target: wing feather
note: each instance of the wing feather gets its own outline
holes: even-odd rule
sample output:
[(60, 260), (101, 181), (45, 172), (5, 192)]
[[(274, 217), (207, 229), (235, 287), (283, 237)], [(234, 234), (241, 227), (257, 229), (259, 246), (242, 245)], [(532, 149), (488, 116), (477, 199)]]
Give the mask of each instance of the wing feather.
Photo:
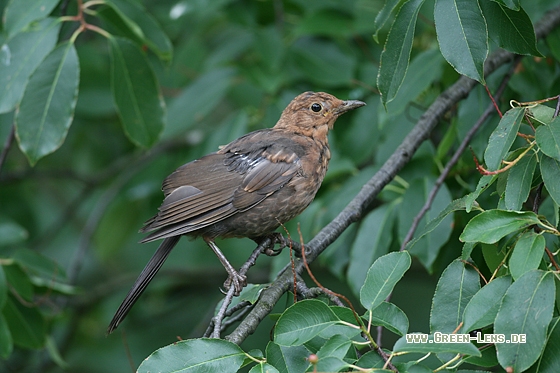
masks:
[(246, 211), (285, 186), (296, 175), (302, 175), (299, 160), (303, 147), (298, 143), (289, 141), (275, 130), (261, 130), (249, 134), (228, 145), (221, 150), (181, 166), (164, 181), (162, 188), (166, 196), (157, 215), (147, 221), (141, 231), (150, 233), (142, 242), (189, 233), (204, 228), (221, 221), (241, 211)]

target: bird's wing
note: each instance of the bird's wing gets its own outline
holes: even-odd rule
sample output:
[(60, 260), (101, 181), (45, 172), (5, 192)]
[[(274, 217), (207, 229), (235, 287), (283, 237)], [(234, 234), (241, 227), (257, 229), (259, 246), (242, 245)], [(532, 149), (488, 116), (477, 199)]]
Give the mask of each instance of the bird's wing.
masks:
[(261, 130), (249, 134), (229, 144), (218, 152), (206, 156), (180, 167), (164, 181), (163, 186), (165, 197), (158, 214), (145, 223), (141, 231), (152, 232), (142, 242), (188, 233), (218, 222), (241, 211), (246, 211), (286, 185), (297, 173), (301, 173), (299, 159), (305, 149), (293, 140), (289, 140), (272, 130)]

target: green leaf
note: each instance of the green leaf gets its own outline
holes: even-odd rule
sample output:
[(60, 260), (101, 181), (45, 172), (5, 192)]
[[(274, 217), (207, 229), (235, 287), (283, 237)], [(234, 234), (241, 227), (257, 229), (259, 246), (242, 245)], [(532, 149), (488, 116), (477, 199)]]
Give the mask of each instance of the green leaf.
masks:
[(521, 122), (523, 118), (524, 110), (523, 108), (514, 108), (509, 110), (504, 114), (495, 130), (491, 134), (488, 142), (488, 146), (484, 154), (484, 158), (488, 170), (494, 171), (499, 169), (502, 162), (516, 138)]
[(22, 97), (30, 75), (40, 64), (48, 53), (51, 52), (55, 45), (61, 25), (58, 21), (52, 18), (48, 18), (35, 25), (26, 32), (19, 33), (2, 46), (2, 57), (0, 60), (0, 86), (4, 88), (0, 92), (0, 113), (12, 111), (20, 101)]
[(241, 348), (234, 343), (218, 339), (210, 339), (203, 338), (199, 339), (183, 340), (159, 349), (154, 352), (144, 360), (137, 370), (138, 373), (161, 372), (173, 372), (177, 373), (200, 372), (237, 372), (243, 363), (245, 354)]
[(379, 43), (378, 36), (379, 32), (383, 27), (392, 14), (398, 9), (399, 4), (401, 4), (401, 0), (388, 0), (385, 1), (382, 9), (378, 13), (375, 19), (374, 24), (374, 30), (373, 38), (377, 44)]
[(122, 23), (130, 32), (129, 36), (138, 43), (146, 45), (163, 60), (171, 60), (172, 56), (172, 44), (168, 37), (157, 22), (139, 3), (126, 0), (109, 0), (105, 3), (111, 7), (122, 21)]
[(331, 326), (339, 323), (339, 319), (329, 307), (329, 306), (318, 300), (304, 300), (294, 304), (285, 311), (280, 317), (276, 325), (274, 332), (274, 339), (277, 344), (286, 346), (295, 345), (300, 345), (319, 335), (322, 331)]
[(277, 369), (273, 366), (267, 363), (261, 363), (252, 367), (249, 373), (280, 373), (278, 369)]
[[(335, 335), (325, 342), (325, 343), (317, 353), (320, 360), (327, 357), (336, 357), (342, 359), (347, 355), (348, 351), (352, 346), (352, 342), (348, 337), (341, 335)], [(319, 367), (318, 369), (320, 372), (321, 370)]]
[[(527, 114), (535, 125), (535, 121), (540, 125), (550, 125), (553, 120), (555, 119), (554, 116), (555, 109), (542, 104), (535, 105), (537, 106), (527, 108)], [(534, 126), (539, 128), (536, 125)], [(539, 140), (536, 141), (539, 143)]]
[(225, 68), (221, 69), (215, 69), (201, 76), (187, 86), (185, 90), (169, 104), (168, 117), (168, 121), (161, 138), (167, 139), (171, 138), (191, 128), (195, 124), (204, 119), (207, 115), (213, 111), (223, 98), (230, 87), (232, 83), (235, 71), (231, 68)]
[(46, 321), (36, 307), (31, 308), (24, 306), (12, 297), (10, 296), (3, 311), (5, 319), (9, 326), (10, 331), (14, 344), (24, 348), (37, 349), (44, 347), (47, 328)]
[(355, 365), (362, 368), (370, 369), (377, 368), (376, 373), (381, 370), (385, 364), (385, 362), (381, 356), (375, 351), (369, 351), (361, 356), (359, 360), (355, 364)]
[(476, 243), (472, 242), (468, 242), (463, 245), (463, 246), (461, 254), (461, 259), (464, 261), (468, 261), (471, 256), (472, 252), (476, 245)]
[[(471, 356), (463, 361), (481, 367), (494, 367), (499, 365), (496, 354), (495, 345), (490, 345), (486, 347), (483, 346), (479, 348), (481, 351), (481, 356), (477, 357)], [(470, 371), (457, 371), (457, 373), (466, 373)], [(469, 373), (483, 373), (478, 371), (473, 372), (472, 371)]]
[(516, 280), (521, 277), (525, 273), (533, 269), (537, 269), (542, 259), (546, 244), (545, 239), (543, 236), (532, 231), (527, 231), (519, 239), (516, 244), (509, 260), (509, 266), (512, 277)]
[[(251, 304), (255, 304), (259, 297), (263, 289), (267, 288), (270, 284), (252, 284), (248, 283), (242, 290), (239, 296), (234, 297), (229, 307), (233, 307), (237, 305), (242, 302), (247, 301), (251, 303)], [(223, 299), (217, 303), (214, 309), (214, 316), (217, 315), (223, 303)]]
[[(421, 359), (415, 361), (411, 361), (404, 363), (399, 363), (395, 362), (394, 364), (397, 369), (401, 372), (414, 373), (433, 373), (433, 370), (426, 365), (422, 363), (420, 363)], [(463, 372), (457, 371), (457, 373), (467, 373)], [(389, 373), (393, 371), (385, 370)], [(477, 373), (486, 373), (484, 372), (474, 372)]]
[(465, 197), (465, 212), (470, 213), (474, 204), (476, 199), (490, 186), (497, 180), (497, 175), (483, 175), (479, 180), (476, 189)]
[(411, 62), (407, 69), (414, 73), (406, 74), (399, 90), (394, 99), (387, 103), (387, 111), (390, 116), (397, 115), (405, 111), (414, 100), (438, 79), (440, 79), (443, 68), (443, 59), (438, 49), (429, 49), (418, 54)]
[(304, 346), (282, 346), (270, 341), (266, 348), (266, 355), (267, 361), (282, 373), (295, 372), (305, 372), (310, 365), (307, 359), (310, 353)]
[[(471, 356), (481, 356), (480, 351), (471, 343), (452, 343), (434, 342), (434, 335), (425, 335), (428, 337), (426, 343), (416, 342), (412, 342), (414, 334), (408, 334), (408, 335), (400, 338), (394, 345), (393, 352), (406, 352), (410, 353), (413, 352), (426, 354), (429, 353), (458, 353)], [(411, 341), (407, 343), (407, 339), (410, 339)]]
[(269, 287), (269, 285), (267, 284), (248, 284), (242, 291), (240, 295), (236, 298), (240, 298), (240, 301), (247, 301), (251, 303), (251, 304), (255, 304), (258, 300), (262, 291), (263, 290)]
[(430, 332), (452, 333), (458, 327), (463, 320), (463, 314), (466, 307), (470, 300), (480, 290), (480, 282), (478, 273), (470, 266), (464, 264), (461, 260), (457, 259), (450, 264), (444, 271), (439, 279), (433, 298), (430, 316)]
[(324, 358), (320, 358), (316, 366), (317, 372), (339, 372), (346, 368), (350, 367), (350, 364), (345, 362), (341, 358), (333, 356), (328, 356)]
[(542, 55), (537, 49), (535, 32), (531, 20), (526, 12), (521, 8), (514, 10), (493, 1), (481, 1), (479, 2), (487, 22), (490, 38), (494, 40), (499, 46), (513, 53), (541, 57)]
[(557, 317), (552, 320), (550, 325), (545, 348), (534, 368), (534, 373), (555, 372), (560, 371), (560, 318)]
[(7, 359), (11, 354), (13, 350), (13, 340), (9, 328), (8, 324), (4, 316), (0, 312), (0, 357), (3, 359)]
[(527, 369), (538, 359), (544, 348), (547, 335), (547, 328), (552, 318), (554, 305), (555, 293), (554, 277), (551, 273), (538, 270), (533, 270), (526, 273), (510, 286), (504, 297), (494, 324), (494, 334), (505, 334), (506, 340), (510, 339), (511, 334), (525, 334), (527, 343), (497, 343), (497, 356), (502, 367), (512, 367), (514, 372), (521, 372)]
[(156, 77), (146, 57), (136, 45), (125, 39), (117, 38), (110, 38), (111, 62), (111, 84), (115, 103), (126, 133), (130, 140), (141, 147), (149, 147), (157, 141), (164, 127), (165, 106)]
[(482, 243), (481, 247), (484, 260), (490, 272), (494, 272), (498, 270), (497, 275), (503, 275), (507, 274), (503, 264), (506, 258), (506, 250), (501, 249), (495, 244), (488, 244)]
[(31, 76), (27, 85), (18, 111), (15, 118), (17, 136), (20, 148), (27, 157), (31, 165), (35, 164), (39, 159), (53, 152), (61, 146), (65, 139), (73, 117), (78, 95), (79, 71), (78, 58), (75, 47), (72, 43), (66, 42), (55, 48), (36, 69)]
[(375, 261), (368, 271), (366, 279), (360, 291), (360, 300), (363, 306), (368, 310), (373, 310), (383, 302), (389, 295), (392, 291), (394, 287), (404, 274), (410, 268), (411, 262), (410, 254), (406, 251), (402, 252), (392, 252), (381, 257)]
[(18, 296), (29, 302), (31, 302), (33, 298), (34, 292), (33, 286), (27, 273), (17, 263), (13, 263), (15, 264), (3, 266), (4, 273), (6, 277), (8, 283), (12, 289), (11, 292), (16, 292)]
[[(405, 313), (398, 307), (392, 303), (382, 302), (381, 304), (371, 311), (371, 324), (377, 326), (382, 326), (394, 333), (401, 336), (407, 333), (409, 325), (408, 319)], [(364, 319), (369, 320), (369, 312), (364, 315)]]
[(495, 279), (481, 288), (471, 299), (465, 308), (463, 316), (463, 324), (461, 332), (465, 333), (488, 326), (493, 323), (500, 307), (504, 295), (511, 284), (511, 276), (503, 276)]
[(425, 0), (409, 0), (402, 5), (390, 29), (381, 57), (380, 67), (378, 72), (377, 83), (381, 96), (381, 100), (384, 105), (393, 100), (401, 86), (407, 72), (417, 18), (420, 8)]
[(22, 268), (24, 268), (28, 271), (42, 276), (52, 281), (53, 280), (60, 277), (65, 278), (65, 272), (55, 261), (35, 251), (25, 248), (17, 250), (13, 255), (12, 258), (15, 262), (20, 264)]
[(546, 156), (542, 156), (540, 163), (540, 167), (542, 178), (544, 182), (546, 188), (551, 197), (557, 205), (560, 205), (560, 183), (557, 181), (560, 180), (560, 161)]
[(358, 232), (352, 246), (350, 253), (350, 261), (347, 273), (347, 278), (355, 293), (358, 293), (365, 280), (368, 270), (375, 260), (389, 251), (389, 247), (393, 236), (383, 233), (391, 231), (395, 221), (395, 208), (397, 203), (393, 202), (382, 205), (371, 212), (360, 223)]
[(497, 242), (502, 238), (509, 234), (526, 228), (535, 224), (540, 224), (539, 218), (532, 212), (523, 212), (499, 210), (489, 210), (481, 213), (469, 221), (459, 238), (463, 242), (479, 242), (491, 244)]
[(531, 151), (520, 159), (509, 171), (507, 178), (505, 193), (505, 208), (508, 210), (521, 210), (523, 204), (528, 198), (531, 188), (534, 173), (537, 163), (537, 154)]
[(21, 31), (27, 28), (30, 23), (47, 17), (60, 1), (58, 0), (11, 0), (5, 9), (3, 18), (4, 22), (4, 29), (10, 38)]
[(444, 57), (457, 72), (485, 85), (483, 68), (488, 52), (488, 34), (486, 22), (479, 5), (478, 1), (466, 0), (436, 0), (434, 12), (436, 31), (440, 49)]
[(516, 11), (520, 9), (520, 0), (491, 0), (497, 3), (505, 6), (508, 7), (508, 8)]
[(58, 347), (55, 340), (52, 336), (51, 337), (50, 335), (46, 337), (46, 350), (48, 351), (49, 355), (49, 356), (52, 360), (54, 362), (61, 368), (67, 370), (69, 369), (69, 364), (63, 359), (61, 355)]
[(536, 140), (537, 144), (544, 154), (560, 162), (560, 117), (555, 117), (549, 125), (542, 125), (536, 128)]
[(6, 246), (11, 245), (25, 241), (28, 238), (29, 234), (27, 230), (18, 224), (13, 221), (9, 220), (3, 220), (0, 224), (0, 246)]
[(458, 137), (458, 127), (457, 129), (458, 120), (453, 120), (450, 126), (446, 129), (444, 134), (440, 141), (440, 142), (437, 146), (436, 154), (436, 158), (438, 162), (443, 162), (447, 160), (450, 153), (455, 145), (456, 141)]
[(336, 316), (341, 322), (339, 323), (332, 325), (328, 327), (324, 330), (319, 333), (318, 337), (324, 339), (329, 339), (337, 335), (345, 336), (346, 338), (350, 339), (354, 338), (361, 333), (360, 329), (356, 328), (349, 327), (342, 323), (343, 322), (350, 324), (356, 324), (356, 320), (350, 308), (345, 307), (335, 306), (330, 306), (330, 308)]

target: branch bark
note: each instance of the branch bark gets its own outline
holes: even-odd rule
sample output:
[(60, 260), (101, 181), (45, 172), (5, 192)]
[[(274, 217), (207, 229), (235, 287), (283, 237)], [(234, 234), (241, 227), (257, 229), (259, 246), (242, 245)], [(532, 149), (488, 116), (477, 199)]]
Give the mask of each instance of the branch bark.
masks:
[[(400, 145), (375, 175), (363, 186), (361, 190), (333, 221), (326, 226), (310, 241), (304, 246), (307, 251), (307, 260), (310, 264), (353, 223), (359, 220), (364, 212), (380, 192), (410, 160), (415, 152), (428, 137), (444, 114), (460, 101), (465, 98), (476, 85), (475, 81), (463, 76), (439, 96), (425, 112), (408, 135), (404, 139)], [(290, 287), (293, 280), (293, 276), (290, 270), (286, 268), (269, 287), (264, 290), (254, 308), (240, 324), (226, 339), (239, 345), (251, 334), (255, 331), (259, 324), (271, 311), (280, 298)], [(535, 26), (536, 37), (541, 40), (560, 24), (560, 6), (546, 14)], [(514, 58), (514, 54), (500, 49), (491, 54), (485, 63), (485, 75), (489, 75), (501, 66)], [(305, 269), (302, 263), (298, 258), (294, 269), (299, 275)]]

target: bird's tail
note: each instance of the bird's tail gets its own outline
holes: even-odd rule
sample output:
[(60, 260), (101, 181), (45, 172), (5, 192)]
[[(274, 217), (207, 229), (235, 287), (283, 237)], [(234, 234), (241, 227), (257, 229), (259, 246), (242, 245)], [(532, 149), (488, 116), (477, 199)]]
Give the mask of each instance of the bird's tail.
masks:
[(107, 334), (111, 334), (118, 326), (124, 318), (150, 282), (159, 270), (165, 261), (171, 251), (180, 239), (180, 235), (167, 238), (161, 243), (157, 250), (136, 280), (133, 286), (117, 310), (107, 329)]

